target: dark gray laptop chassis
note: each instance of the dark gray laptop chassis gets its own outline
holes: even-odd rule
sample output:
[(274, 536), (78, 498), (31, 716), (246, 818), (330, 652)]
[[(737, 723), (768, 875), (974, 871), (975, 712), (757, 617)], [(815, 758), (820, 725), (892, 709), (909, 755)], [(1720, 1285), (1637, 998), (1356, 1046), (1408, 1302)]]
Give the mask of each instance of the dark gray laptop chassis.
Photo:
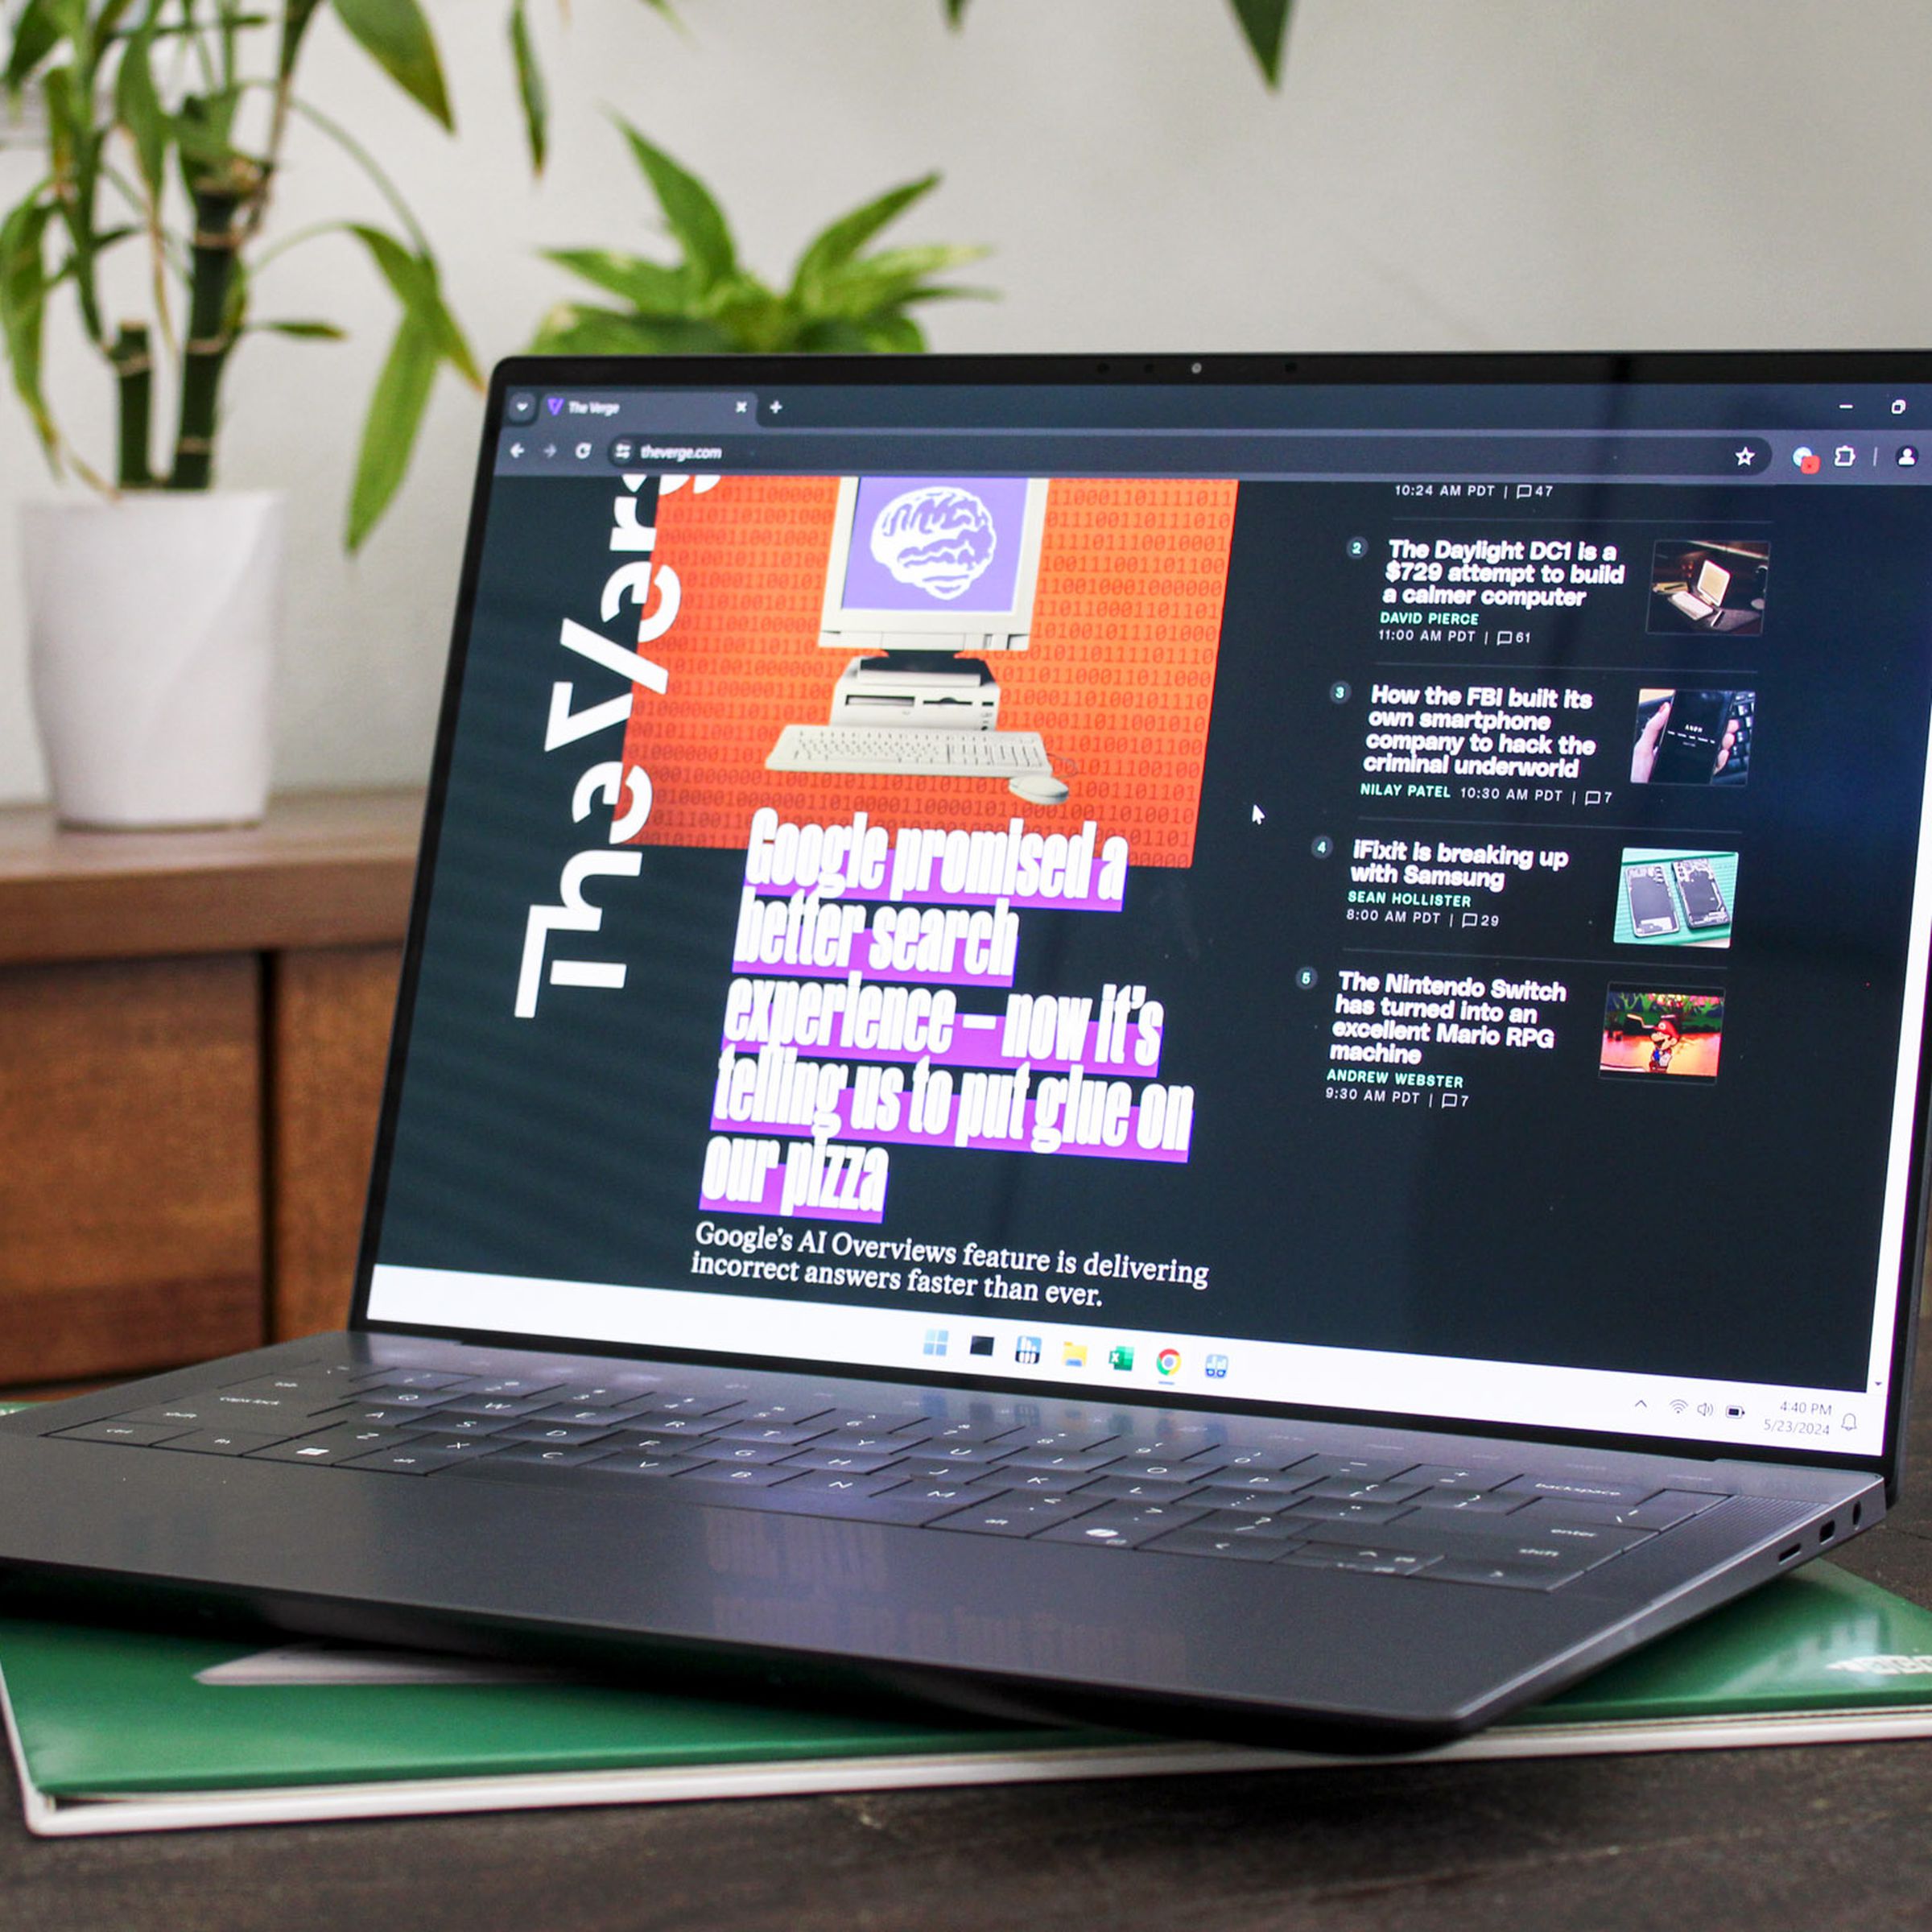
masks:
[[(1015, 1715), (1067, 1717), (1358, 1750), (1417, 1748), (1475, 1729), (1756, 1584), (1885, 1513), (1883, 1483), (1865, 1472), (1538, 1447), (1535, 1467), (1587, 1480), (1724, 1493), (1732, 1498), (1551, 1591), (1474, 1587), (1394, 1576), (1045, 1543), (681, 1501), (676, 1484), (545, 1468), (539, 1481), (492, 1478), (485, 1461), (423, 1478), (50, 1439), (46, 1434), (295, 1365), (407, 1364), (487, 1376), (568, 1363), (586, 1377), (636, 1364), (388, 1336), (338, 1334), (308, 1339), (0, 1419), (0, 1561), (16, 1602), (22, 1584), (117, 1591), (157, 1586), (183, 1606), (233, 1606), (294, 1631), (474, 1648), (605, 1648), (647, 1669), (704, 1670), (824, 1686), (828, 1672)], [(1216, 1419), (1230, 1444), (1300, 1442), (1423, 1462), (1521, 1466), (1524, 1445), (1468, 1436), (1234, 1416)], [(662, 1372), (681, 1386), (726, 1385), (772, 1402), (806, 1395), (854, 1407), (895, 1397), (960, 1417), (1012, 1398), (777, 1372), (672, 1364)]]

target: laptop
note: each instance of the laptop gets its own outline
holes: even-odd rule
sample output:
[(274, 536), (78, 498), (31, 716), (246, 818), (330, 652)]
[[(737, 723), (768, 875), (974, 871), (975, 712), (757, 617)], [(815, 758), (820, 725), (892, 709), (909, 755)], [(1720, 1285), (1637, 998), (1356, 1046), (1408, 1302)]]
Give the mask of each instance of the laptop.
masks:
[[(10, 1582), (153, 1608), (243, 1606), (291, 1629), (470, 1645), (584, 1648), (658, 1670), (913, 1689), (993, 1709), (1356, 1748), (1422, 1746), (1474, 1728), (1878, 1523), (1896, 1491), (1924, 1227), (1932, 488), (1886, 460), (1806, 474), (1793, 455), (1831, 425), (1932, 408), (1932, 357), (512, 360), (491, 384), (351, 1327), (69, 1400), (0, 1421), (0, 1566)], [(997, 673), (997, 731), (1034, 733), (1065, 796), (1018, 798), (997, 772), (772, 770), (770, 748), (851, 677), (979, 676), (861, 642), (828, 609), (885, 611)], [(1646, 634), (1657, 530), (1703, 530), (1775, 550), (1784, 594), (1759, 635)], [(1707, 687), (1757, 694), (1749, 786), (1630, 785), (1640, 691)], [(1729, 944), (1662, 946), (1623, 910), (1635, 852), (1721, 881)]]

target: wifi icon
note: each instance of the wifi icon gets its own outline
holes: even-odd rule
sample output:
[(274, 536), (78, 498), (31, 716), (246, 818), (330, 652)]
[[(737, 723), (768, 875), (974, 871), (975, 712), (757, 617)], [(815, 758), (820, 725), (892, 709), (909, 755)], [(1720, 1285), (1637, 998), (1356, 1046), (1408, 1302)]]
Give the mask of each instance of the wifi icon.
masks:
[(1682, 1398), (1674, 1398), (1670, 1402), (1669, 1406), (1674, 1413), (1679, 1415), (1682, 1414), (1689, 1407), (1688, 1401)]

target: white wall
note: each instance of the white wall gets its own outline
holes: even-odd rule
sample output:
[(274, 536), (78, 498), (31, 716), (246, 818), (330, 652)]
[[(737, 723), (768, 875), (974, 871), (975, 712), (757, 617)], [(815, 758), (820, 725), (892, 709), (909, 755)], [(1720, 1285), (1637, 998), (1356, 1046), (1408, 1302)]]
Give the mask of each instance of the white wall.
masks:
[[(460, 140), (444, 139), (325, 21), (314, 37), (305, 89), (384, 157), (438, 242), (453, 301), (485, 358), (518, 349), (565, 279), (531, 254), (539, 246), (650, 246), (643, 192), (601, 109), (620, 109), (717, 188), (753, 264), (777, 275), (821, 221), (890, 183), (937, 165), (947, 177), (901, 238), (989, 242), (1002, 302), (933, 310), (935, 346), (956, 350), (1909, 346), (1932, 338), (1932, 262), (1923, 213), (1932, 168), (1922, 80), (1932, 58), (1932, 10), (1901, 0), (1301, 0), (1283, 91), (1269, 94), (1217, 0), (973, 0), (961, 34), (942, 27), (939, 0), (679, 0), (682, 34), (638, 0), (578, 0), (565, 31), (551, 0), (536, 0), (553, 89), (553, 167), (540, 186), (524, 170), (501, 16), (492, 0), (431, 0), (461, 119)], [(293, 549), (276, 772), (283, 787), (410, 781), (424, 771), (477, 425), (477, 399), (446, 378), (401, 502), (358, 560), (345, 560), (337, 538), (361, 417), (390, 330), (387, 298), (350, 244), (328, 240), (292, 256), (259, 289), (258, 312), (332, 316), (355, 331), (346, 347), (253, 342), (232, 367), (221, 461), (226, 481), (291, 490)], [(50, 487), (18, 411), (0, 397), (0, 800), (40, 796), (44, 780), (27, 708), (13, 506)], [(378, 205), (323, 142), (295, 145), (278, 221), (376, 214)], [(80, 440), (105, 460), (108, 397), (95, 369), (65, 347), (52, 360)], [(0, 197), (20, 192), (28, 157), (0, 155)]]

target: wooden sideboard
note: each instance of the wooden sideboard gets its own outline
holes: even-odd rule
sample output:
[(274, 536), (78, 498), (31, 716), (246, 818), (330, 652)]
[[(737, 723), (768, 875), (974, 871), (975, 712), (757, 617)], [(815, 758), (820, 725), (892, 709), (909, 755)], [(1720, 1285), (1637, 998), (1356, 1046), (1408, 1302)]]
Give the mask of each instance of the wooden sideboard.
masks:
[(0, 1388), (100, 1381), (340, 1325), (346, 1314), (422, 810), (419, 790), (283, 796), (260, 827), (192, 832), (108, 833), (60, 829), (44, 808), (0, 809)]

